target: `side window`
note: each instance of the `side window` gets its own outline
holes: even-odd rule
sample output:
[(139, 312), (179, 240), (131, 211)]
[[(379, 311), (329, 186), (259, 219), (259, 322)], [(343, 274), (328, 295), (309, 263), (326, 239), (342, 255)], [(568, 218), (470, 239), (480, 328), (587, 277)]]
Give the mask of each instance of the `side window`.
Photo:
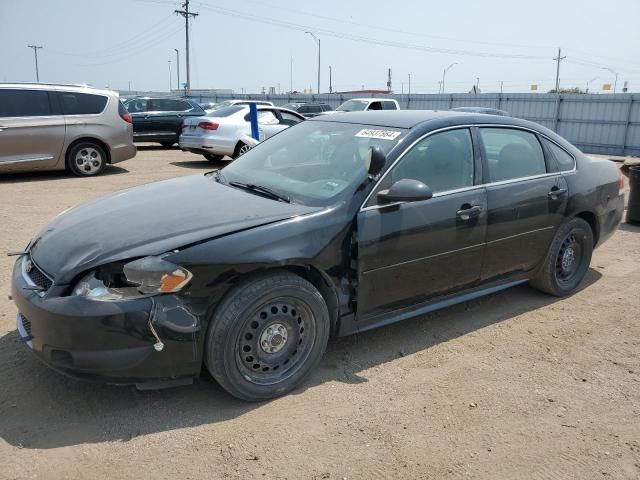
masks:
[(382, 102), (378, 101), (374, 101), (376, 102), (371, 102), (367, 110), (382, 110)]
[(493, 182), (528, 177), (546, 173), (546, 167), (542, 148), (535, 135), (529, 132), (515, 129), (499, 128), (480, 128), (480, 138), (486, 154), (488, 165), (489, 180)]
[(543, 141), (548, 149), (551, 153), (556, 161), (559, 171), (567, 171), (572, 170), (575, 166), (575, 159), (568, 153), (563, 149), (547, 139), (543, 138)]
[(303, 114), (311, 112), (309, 106), (304, 105), (302, 106), (301, 106), (297, 109), (298, 113)]
[(320, 113), (322, 110), (321, 106), (317, 105), (312, 105), (308, 108), (310, 108), (310, 113)]
[(62, 112), (65, 115), (94, 114), (100, 114), (104, 109), (107, 102), (107, 97), (102, 95), (87, 94), (74, 92), (59, 92), (58, 97), (60, 101)]
[(176, 101), (172, 101), (175, 102), (175, 110), (173, 111), (188, 111), (192, 109), (193, 108), (191, 104), (185, 101), (180, 100)]
[(418, 180), (429, 186), (434, 193), (472, 186), (474, 175), (474, 162), (472, 142), (469, 129), (464, 128), (437, 133), (424, 139), (411, 148), (390, 173), (391, 178), (390, 185), (402, 179), (413, 179)]
[(258, 111), (258, 123), (262, 125), (270, 125), (277, 124), (279, 123), (278, 119), (275, 114), (271, 111), (267, 110), (262, 110), (264, 111)]
[(396, 104), (394, 102), (390, 101), (384, 101), (383, 104), (383, 109), (386, 110), (397, 110)]
[(0, 89), (0, 117), (14, 117), (45, 116), (52, 115), (48, 92), (40, 90)]
[(131, 113), (145, 112), (149, 111), (148, 108), (148, 103), (146, 99), (132, 99), (127, 102), (126, 105), (127, 110)]
[(300, 122), (301, 120), (297, 117), (287, 112), (282, 111), (281, 113), (282, 119), (281, 123), (285, 125), (294, 125)]
[(189, 103), (180, 100), (168, 99), (153, 99), (149, 101), (149, 111), (172, 112), (176, 112), (185, 111), (191, 109), (192, 107)]

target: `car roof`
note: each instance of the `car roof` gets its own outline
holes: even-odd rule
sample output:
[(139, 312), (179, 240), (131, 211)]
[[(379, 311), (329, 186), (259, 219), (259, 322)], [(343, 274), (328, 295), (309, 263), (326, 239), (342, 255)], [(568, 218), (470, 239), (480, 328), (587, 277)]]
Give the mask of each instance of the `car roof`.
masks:
[(367, 98), (361, 97), (363, 98), (357, 97), (359, 98), (353, 98), (345, 100), (345, 102), (350, 100), (363, 101), (371, 102), (374, 101), (392, 101), (396, 102), (398, 101), (392, 98)]
[(513, 117), (509, 117), (485, 114), (449, 111), (423, 110), (382, 110), (380, 111), (369, 111), (347, 112), (339, 114), (325, 115), (312, 118), (306, 121), (316, 121), (359, 124), (397, 128), (410, 129), (425, 123), (430, 123), (435, 128), (454, 126), (458, 124), (497, 124), (519, 126), (535, 129), (547, 133), (547, 129), (535, 123)]
[(52, 83), (22, 82), (4, 83), (0, 83), (0, 88), (25, 89), (50, 89), (62, 91), (75, 91), (79, 92), (84, 91), (97, 92), (107, 94), (113, 94), (118, 93), (114, 90), (111, 90), (107, 88), (100, 88), (85, 84), (74, 84)]

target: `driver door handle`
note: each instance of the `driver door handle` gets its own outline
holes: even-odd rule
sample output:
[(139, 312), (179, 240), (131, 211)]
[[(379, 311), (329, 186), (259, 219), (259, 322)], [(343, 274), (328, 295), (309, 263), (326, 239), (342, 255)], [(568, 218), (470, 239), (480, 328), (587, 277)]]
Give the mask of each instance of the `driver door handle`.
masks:
[(565, 188), (558, 188), (554, 187), (547, 195), (553, 199), (557, 198), (558, 196), (566, 194), (569, 191)]
[(467, 221), (479, 215), (483, 208), (479, 205), (470, 206), (466, 205), (461, 206), (466, 208), (462, 208), (456, 212), (456, 216), (462, 220)]

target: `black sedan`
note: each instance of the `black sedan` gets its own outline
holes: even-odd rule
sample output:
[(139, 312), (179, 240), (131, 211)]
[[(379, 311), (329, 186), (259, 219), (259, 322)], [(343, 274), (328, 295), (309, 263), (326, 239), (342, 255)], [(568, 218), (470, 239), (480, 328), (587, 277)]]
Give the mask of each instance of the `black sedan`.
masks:
[(54, 369), (73, 376), (147, 388), (188, 383), (200, 374), (203, 363), (227, 392), (246, 400), (264, 400), (295, 389), (319, 362), (330, 337), (360, 332), (462, 302), (525, 282), (550, 295), (565, 296), (576, 291), (588, 268), (593, 250), (613, 234), (623, 215), (623, 183), (617, 167), (609, 161), (587, 157), (561, 137), (537, 124), (512, 118), (451, 112), (391, 111), (322, 116), (293, 126), (259, 145), (222, 170), (145, 185), (97, 199), (61, 214), (35, 236), (16, 261), (11, 292), (18, 309), (17, 326), (22, 339), (37, 356)]
[(134, 142), (156, 142), (165, 147), (170, 147), (178, 142), (183, 122), (186, 118), (206, 115), (205, 111), (196, 101), (186, 98), (148, 97), (135, 97), (128, 100), (125, 105), (132, 117)]

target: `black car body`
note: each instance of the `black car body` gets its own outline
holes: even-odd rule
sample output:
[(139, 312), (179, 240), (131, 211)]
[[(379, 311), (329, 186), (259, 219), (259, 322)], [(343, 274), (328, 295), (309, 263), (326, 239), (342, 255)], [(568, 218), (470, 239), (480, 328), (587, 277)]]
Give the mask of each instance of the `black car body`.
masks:
[(178, 141), (182, 125), (184, 119), (193, 116), (201, 116), (206, 114), (203, 108), (196, 101), (186, 98), (152, 97), (135, 97), (127, 100), (125, 106), (133, 118), (134, 142), (156, 142), (166, 146), (171, 146)]
[[(557, 296), (573, 292), (587, 270), (592, 249), (612, 235), (621, 219), (624, 201), (618, 169), (612, 162), (587, 157), (561, 137), (539, 125), (514, 118), (448, 112), (396, 111), (351, 113), (319, 117), (293, 127), (264, 142), (221, 171), (144, 185), (100, 198), (62, 214), (35, 236), (15, 265), (11, 292), (19, 311), (17, 323), (22, 338), (44, 362), (59, 371), (84, 378), (143, 387), (190, 380), (199, 375), (204, 361), (224, 388), (242, 398), (254, 400), (283, 394), (299, 383), (301, 375), (278, 384), (274, 369), (286, 366), (257, 359), (255, 336), (273, 352), (286, 339), (290, 313), (296, 319), (292, 305), (325, 305), (310, 315), (314, 323), (297, 323), (317, 332), (308, 363), (317, 362), (326, 343), (321, 322), (327, 320), (326, 337), (352, 334), (461, 302), (527, 281)], [(115, 301), (97, 301), (73, 293), (91, 271), (106, 285), (123, 272), (123, 263), (152, 256), (190, 273), (187, 286), (179, 292)], [(309, 159), (292, 168), (297, 143), (328, 138), (341, 131), (370, 149), (369, 172), (356, 161), (358, 152), (332, 148), (325, 167)], [(239, 181), (268, 157), (265, 178), (272, 178), (274, 167), (288, 173), (288, 196)], [(279, 303), (256, 310), (260, 316), (245, 325), (243, 305), (261, 299), (273, 284), (284, 285), (293, 300)], [(251, 369), (271, 375), (251, 391), (237, 386), (251, 377)], [(273, 315), (282, 316), (275, 325), (283, 333), (260, 331), (259, 320)], [(304, 183), (314, 171), (343, 171), (320, 183)], [(240, 348), (238, 364), (214, 356)], [(381, 172), (371, 171), (381, 154), (382, 147), (387, 159)], [(219, 329), (233, 329), (233, 341), (223, 341)], [(535, 171), (533, 154), (541, 155), (543, 172)], [(302, 331), (287, 334), (306, 348)], [(296, 297), (294, 285), (317, 293)], [(427, 164), (430, 187), (419, 181)]]
[(311, 118), (319, 115), (324, 112), (332, 111), (334, 109), (328, 104), (324, 103), (302, 102), (295, 102), (283, 105), (283, 107), (296, 112), (302, 115), (306, 118)]

